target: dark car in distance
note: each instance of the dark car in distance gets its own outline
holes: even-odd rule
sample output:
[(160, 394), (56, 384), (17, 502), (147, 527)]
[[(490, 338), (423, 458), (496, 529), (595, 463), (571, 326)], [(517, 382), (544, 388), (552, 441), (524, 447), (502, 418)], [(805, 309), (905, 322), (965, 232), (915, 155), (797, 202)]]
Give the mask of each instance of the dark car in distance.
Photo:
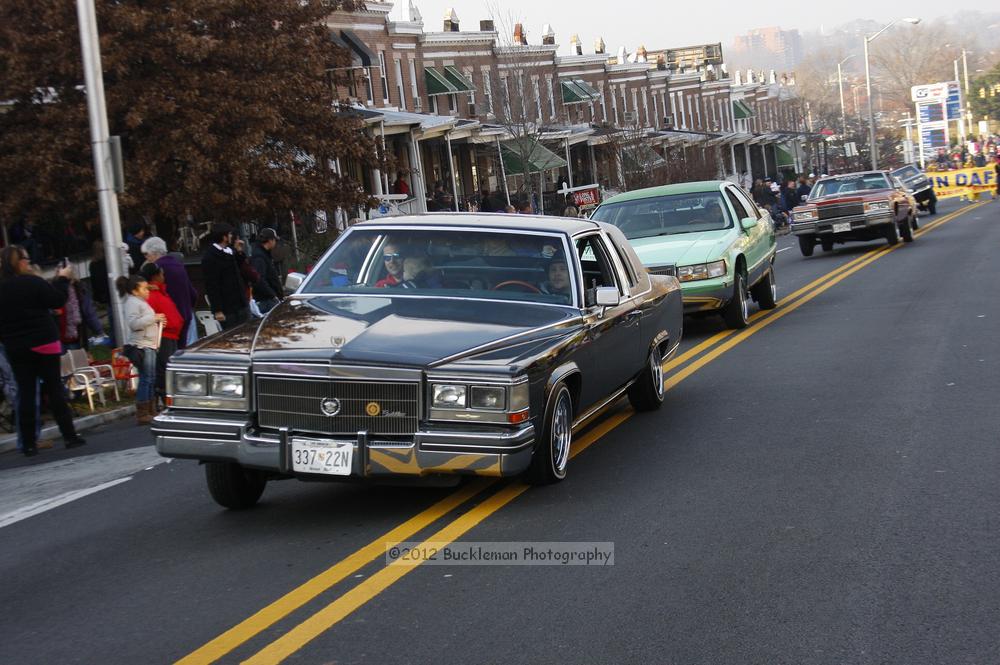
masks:
[(925, 210), (932, 215), (936, 215), (937, 198), (930, 178), (922, 171), (914, 165), (910, 164), (891, 171), (893, 175), (903, 184), (907, 191), (916, 201), (920, 209)]
[(446, 474), (509, 476), (525, 473), (532, 482), (555, 482), (565, 477), (574, 427), (625, 393), (637, 410), (656, 410), (664, 399), (662, 364), (677, 348), (683, 329), (680, 285), (674, 277), (649, 275), (622, 233), (613, 226), (580, 219), (480, 214), (449, 214), (382, 219), (357, 224), (340, 237), (293, 294), (263, 318), (203, 340), (170, 359), (167, 381), (169, 407), (152, 424), (158, 451), (164, 456), (202, 460), (212, 498), (227, 508), (246, 508), (257, 502), (269, 479), (339, 480)]

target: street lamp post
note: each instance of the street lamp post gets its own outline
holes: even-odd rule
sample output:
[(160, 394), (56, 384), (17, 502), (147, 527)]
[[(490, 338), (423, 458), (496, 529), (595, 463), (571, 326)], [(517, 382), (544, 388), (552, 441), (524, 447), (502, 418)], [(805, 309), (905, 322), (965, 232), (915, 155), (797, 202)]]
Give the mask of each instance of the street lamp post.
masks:
[(842, 125), (842, 133), (846, 140), (847, 129), (846, 126), (846, 117), (843, 86), (842, 71), (842, 65), (854, 56), (852, 53), (842, 60), (837, 64), (838, 82), (840, 105)]
[(871, 166), (872, 170), (876, 170), (878, 166), (878, 158), (876, 142), (876, 132), (874, 114), (873, 110), (869, 53), (869, 43), (901, 20), (914, 25), (920, 22), (921, 18), (904, 18), (902, 19), (896, 19), (872, 35), (864, 37), (864, 52), (866, 83), (868, 115), (869, 115), (869, 133)]

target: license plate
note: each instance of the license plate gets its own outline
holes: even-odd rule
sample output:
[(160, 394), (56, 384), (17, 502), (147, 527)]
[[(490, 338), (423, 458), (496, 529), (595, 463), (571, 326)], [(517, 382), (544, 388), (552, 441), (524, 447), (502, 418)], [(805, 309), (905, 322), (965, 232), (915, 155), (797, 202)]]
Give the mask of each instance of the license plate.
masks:
[(292, 469), (296, 472), (344, 476), (350, 475), (352, 470), (353, 444), (348, 441), (294, 439), (290, 440)]
[(848, 223), (838, 223), (832, 225), (832, 229), (833, 233), (847, 232), (851, 231), (851, 225), (848, 221)]

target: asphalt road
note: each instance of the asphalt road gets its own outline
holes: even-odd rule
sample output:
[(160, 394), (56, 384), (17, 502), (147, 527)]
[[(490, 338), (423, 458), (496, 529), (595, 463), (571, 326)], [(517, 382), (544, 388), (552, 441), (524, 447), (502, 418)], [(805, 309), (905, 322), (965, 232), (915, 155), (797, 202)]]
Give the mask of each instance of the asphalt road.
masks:
[[(126, 423), (93, 433), (85, 450), (48, 450), (31, 461), (5, 454), (0, 465), (0, 663), (162, 663), (191, 656), (189, 662), (415, 663), (992, 663), (1000, 661), (1000, 530), (998, 526), (1000, 312), (995, 286), (1000, 282), (1000, 202), (976, 206), (949, 220), (960, 204), (947, 202), (917, 241), (883, 253), (884, 243), (851, 244), (804, 260), (790, 237), (779, 241), (779, 308), (740, 333), (725, 334), (718, 319), (688, 320), (681, 354), (669, 368), (667, 404), (656, 414), (635, 415), (622, 403), (578, 436), (567, 482), (530, 490), (515, 482), (466, 482), (457, 487), (412, 488), (272, 482), (256, 510), (228, 513), (212, 503), (195, 462), (162, 462), (149, 454), (150, 435)], [(384, 540), (388, 531), (397, 540), (613, 542), (614, 566), (384, 566)]]

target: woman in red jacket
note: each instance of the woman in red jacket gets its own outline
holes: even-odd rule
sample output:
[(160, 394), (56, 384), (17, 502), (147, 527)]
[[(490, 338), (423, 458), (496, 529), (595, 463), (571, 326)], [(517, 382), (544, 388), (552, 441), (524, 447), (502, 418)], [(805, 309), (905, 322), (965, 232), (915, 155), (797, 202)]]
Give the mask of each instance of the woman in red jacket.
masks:
[(165, 382), (167, 361), (177, 349), (180, 336), (184, 321), (175, 304), (167, 294), (165, 284), (165, 278), (162, 268), (156, 263), (147, 262), (140, 268), (140, 274), (146, 279), (149, 289), (148, 303), (155, 313), (164, 314), (166, 318), (157, 355), (156, 388), (157, 394), (161, 399), (165, 398)]

